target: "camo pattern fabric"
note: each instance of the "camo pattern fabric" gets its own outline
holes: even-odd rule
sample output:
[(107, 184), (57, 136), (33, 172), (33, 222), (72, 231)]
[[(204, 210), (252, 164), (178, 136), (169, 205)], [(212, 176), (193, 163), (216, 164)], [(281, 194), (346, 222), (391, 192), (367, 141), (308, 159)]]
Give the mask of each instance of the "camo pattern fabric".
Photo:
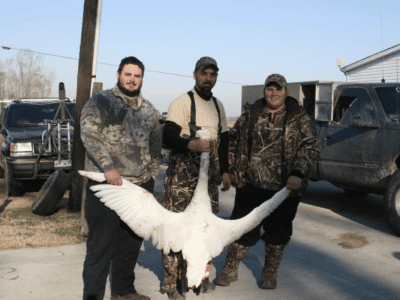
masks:
[(130, 178), (130, 177), (146, 179), (150, 176), (155, 180), (159, 172), (159, 167), (161, 148), (161, 130), (158, 118), (159, 113), (151, 103), (143, 98), (139, 95), (138, 107), (135, 109), (125, 103), (120, 94), (119, 89), (115, 87), (111, 90), (106, 90), (99, 93), (90, 98), (83, 109), (81, 117), (81, 137), (84, 145), (87, 151), (87, 168), (89, 171), (102, 172), (107, 172), (115, 168), (123, 177)]
[(182, 257), (181, 253), (174, 253), (172, 252), (167, 255), (163, 253), (162, 256), (162, 263), (164, 267), (164, 279), (163, 284), (160, 290), (161, 293), (165, 293), (169, 292), (169, 291), (177, 288), (177, 284), (180, 273), (178, 269), (179, 269), (178, 266), (181, 259), (182, 261)]
[(276, 285), (277, 281), (278, 268), (279, 268), (281, 262), (287, 247), (288, 243), (280, 245), (265, 244), (265, 260), (262, 273), (262, 279), (263, 285), (272, 286)]
[[(302, 192), (307, 189), (308, 183), (307, 173), (316, 161), (319, 155), (318, 142), (315, 127), (310, 117), (306, 114), (305, 110), (294, 102), (286, 102), (286, 116), (277, 116), (273, 130), (271, 130), (268, 119), (269, 117), (262, 112), (254, 128), (252, 146), (253, 151), (251, 161), (249, 161), (248, 144), (248, 131), (250, 116), (250, 106), (245, 106), (245, 113), (241, 115), (230, 132), (229, 137), (229, 150), (228, 157), (230, 174), (232, 182), (238, 187), (242, 187), (249, 183), (254, 186), (266, 189), (278, 190), (284, 186), (290, 175), (292, 175), (303, 178), (301, 190), (291, 192), (291, 196), (301, 196)], [(268, 150), (265, 154), (259, 155), (267, 149)], [(282, 136), (282, 127), (285, 126)], [(284, 126), (282, 120), (286, 120)], [(258, 154), (254, 159), (252, 158)]]
[(249, 246), (245, 246), (235, 242), (232, 242), (228, 247), (226, 262), (221, 274), (217, 280), (217, 284), (219, 280), (224, 285), (229, 285), (230, 282), (238, 281), (238, 272), (240, 263), (249, 251), (251, 247)]
[(247, 177), (250, 185), (261, 188), (271, 190), (279, 190), (284, 186), (281, 160), (282, 162), (282, 140), (286, 113), (286, 109), (283, 109), (273, 114), (271, 113), (264, 107), (263, 113), (261, 113), (252, 133), (252, 145), (249, 166), (247, 170)]
[[(164, 185), (164, 207), (169, 210), (175, 212), (182, 212), (189, 204), (193, 195), (198, 180), (200, 163), (200, 152), (190, 151), (185, 153), (172, 150), (169, 155), (170, 162), (165, 174)], [(218, 187), (221, 183), (222, 179), (220, 174), (218, 150), (219, 141), (213, 140), (211, 145), (209, 175), (209, 181), (208, 190), (212, 205), (212, 211), (215, 215), (219, 210), (218, 203)]]

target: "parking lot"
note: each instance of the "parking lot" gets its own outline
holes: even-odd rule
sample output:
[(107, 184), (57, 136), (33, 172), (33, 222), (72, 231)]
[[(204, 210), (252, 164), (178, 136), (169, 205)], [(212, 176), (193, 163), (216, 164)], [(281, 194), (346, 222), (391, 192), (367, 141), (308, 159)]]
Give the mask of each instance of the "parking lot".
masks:
[[(260, 290), (257, 286), (257, 280), (261, 279), (261, 274), (264, 257), (263, 243), (259, 242), (256, 246), (252, 248), (240, 265), (239, 281), (226, 288), (217, 287), (215, 293), (198, 296), (189, 292), (187, 299), (344, 299), (400, 299), (400, 239), (393, 234), (383, 217), (382, 196), (370, 195), (363, 199), (345, 197), (343, 191), (326, 182), (311, 182), (309, 190), (299, 207), (295, 223), (294, 235), (279, 270), (279, 278), (278, 289), (273, 291)], [(0, 299), (8, 300), (19, 299), (41, 300), (52, 299), (80, 299), (82, 294), (82, 266), (85, 253), (85, 244), (47, 248), (0, 251)], [(138, 262), (136, 287), (140, 292), (148, 295), (153, 299), (167, 299), (167, 295), (161, 295), (158, 291), (163, 278), (160, 252), (147, 240)], [(221, 193), (220, 217), (228, 217), (233, 207), (234, 188), (225, 193)], [(225, 262), (226, 248), (213, 262), (214, 266), (211, 279), (220, 273)], [(156, 191), (162, 191), (162, 181), (165, 165), (156, 183)], [(106, 298), (110, 296), (107, 286)]]

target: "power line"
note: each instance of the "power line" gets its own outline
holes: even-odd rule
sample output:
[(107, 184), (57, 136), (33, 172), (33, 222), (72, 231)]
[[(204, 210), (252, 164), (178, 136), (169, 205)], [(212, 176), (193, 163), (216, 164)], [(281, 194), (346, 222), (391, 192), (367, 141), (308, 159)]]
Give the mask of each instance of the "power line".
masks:
[[(78, 61), (78, 58), (76, 58), (64, 56), (53, 54), (46, 53), (25, 49), (15, 48), (4, 46), (0, 46), (2, 48), (5, 50), (16, 50), (29, 52), (48, 56), (53, 56), (55, 57), (69, 59)], [(169, 75), (185, 77), (192, 78), (192, 76), (179, 74), (152, 70), (147, 70), (145, 71), (151, 72), (165, 74)], [(219, 80), (218, 82), (233, 84), (245, 86), (247, 86), (247, 84), (243, 84), (239, 83), (224, 81)], [(97, 63), (99, 64), (118, 67), (118, 65), (108, 63), (98, 62)]]

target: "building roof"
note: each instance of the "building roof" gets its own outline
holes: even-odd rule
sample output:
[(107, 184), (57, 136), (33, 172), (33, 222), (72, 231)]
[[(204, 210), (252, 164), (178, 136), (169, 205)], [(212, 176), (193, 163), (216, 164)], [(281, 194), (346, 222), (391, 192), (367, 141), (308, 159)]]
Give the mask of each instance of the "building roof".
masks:
[(396, 45), (386, 49), (367, 57), (339, 69), (344, 73), (346, 73), (361, 66), (365, 65), (372, 62), (387, 56), (400, 52), (400, 44)]

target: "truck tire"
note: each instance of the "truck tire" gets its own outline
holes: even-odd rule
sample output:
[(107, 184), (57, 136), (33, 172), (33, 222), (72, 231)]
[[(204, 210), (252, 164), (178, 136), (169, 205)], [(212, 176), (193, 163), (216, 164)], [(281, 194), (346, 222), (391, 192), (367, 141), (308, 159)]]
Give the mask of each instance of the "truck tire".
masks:
[(5, 193), (7, 197), (18, 196), (22, 196), (24, 193), (24, 189), (22, 183), (11, 178), (11, 173), (8, 165), (5, 156), (2, 156), (2, 163), (4, 167), (4, 175)]
[(400, 169), (393, 174), (388, 186), (385, 191), (384, 198), (384, 211), (385, 217), (387, 221), (392, 229), (396, 234), (396, 235), (400, 236)]
[(367, 192), (363, 192), (349, 189), (344, 189), (346, 195), (350, 197), (364, 197), (368, 194)]
[(69, 186), (70, 185), (71, 177), (70, 175), (61, 170), (57, 170), (48, 178), (39, 191), (36, 196), (33, 202), (32, 207), (32, 212), (37, 215), (44, 216), (49, 216), (54, 212), (57, 205), (63, 197)]

